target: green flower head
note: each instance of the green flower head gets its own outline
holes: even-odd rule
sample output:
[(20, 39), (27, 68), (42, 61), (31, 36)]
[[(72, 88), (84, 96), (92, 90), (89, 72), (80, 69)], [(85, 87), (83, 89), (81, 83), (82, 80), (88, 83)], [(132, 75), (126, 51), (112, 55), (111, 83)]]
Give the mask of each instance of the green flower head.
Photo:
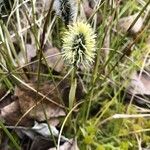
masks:
[(68, 26), (69, 27), (68, 31), (66, 31), (64, 36), (63, 39), (63, 50), (62, 54), (65, 60), (71, 65), (78, 66), (76, 67), (82, 66), (86, 68), (88, 68), (94, 61), (96, 49), (95, 44), (96, 46), (96, 40), (95, 42), (96, 35), (95, 35), (93, 30), (90, 25), (82, 21), (78, 21), (72, 25)]

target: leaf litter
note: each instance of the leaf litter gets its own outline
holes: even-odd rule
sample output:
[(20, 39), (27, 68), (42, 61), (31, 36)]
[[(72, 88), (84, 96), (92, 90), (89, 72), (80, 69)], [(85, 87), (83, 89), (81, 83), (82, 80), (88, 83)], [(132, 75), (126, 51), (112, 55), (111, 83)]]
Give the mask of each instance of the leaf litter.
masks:
[[(50, 143), (49, 137), (51, 134), (48, 128), (50, 127), (52, 133), (57, 139), (59, 134), (59, 130), (57, 128), (59, 125), (61, 118), (66, 116), (66, 110), (56, 105), (39, 95), (38, 96), (38, 92), (42, 93), (42, 94), (56, 102), (63, 104), (60, 100), (60, 95), (67, 105), (70, 86), (69, 88), (68, 80), (64, 81), (60, 86), (56, 87), (53, 82), (49, 81), (49, 79), (44, 77), (39, 79), (42, 80), (42, 84), (38, 85), (37, 82), (38, 59), (36, 47), (33, 43), (29, 43), (25, 45), (27, 52), (27, 61), (20, 50), (18, 55), (20, 62), (21, 66), (28, 72), (27, 76), (29, 80), (27, 84), (33, 88), (39, 91), (36, 93), (27, 88), (22, 85), (16, 85), (13, 95), (11, 92), (12, 97), (14, 95), (13, 101), (10, 96), (6, 105), (6, 98), (2, 99), (5, 105), (0, 105), (0, 117), (6, 124), (8, 129), (13, 129), (22, 139), (26, 136), (32, 139), (31, 150), (37, 149), (50, 150), (56, 150), (56, 148), (51, 148), (55, 145), (51, 145), (52, 141)], [(47, 63), (51, 70), (55, 70), (59, 74), (63, 73), (63, 69), (66, 67), (61, 57), (61, 51), (57, 48), (52, 46), (44, 50), (43, 54), (41, 74), (48, 73)], [(133, 94), (143, 96), (143, 95), (150, 96), (150, 88), (149, 84), (150, 80), (149, 75), (142, 73), (140, 77), (138, 72), (134, 72), (131, 77), (131, 82), (129, 86), (126, 90)], [(69, 139), (61, 135), (61, 143), (59, 150), (78, 150), (77, 141), (73, 139)], [(119, 19), (118, 26), (122, 33), (126, 32), (138, 14), (133, 15), (124, 17)], [(93, 14), (94, 12), (95, 3), (91, 1), (91, 3), (86, 2), (83, 7), (85, 14), (88, 20)], [(144, 18), (140, 17), (130, 31), (135, 34), (141, 31), (143, 24), (143, 19)], [(96, 12), (97, 26), (102, 23), (102, 16), (100, 12)], [(106, 36), (105, 47), (109, 49), (110, 45), (109, 38), (110, 30)], [(82, 99), (82, 88), (79, 84), (77, 99)], [(19, 119), (25, 114), (26, 114), (21, 120), (21, 121), (17, 127), (15, 126)], [(50, 1), (45, 1), (43, 3), (48, 11), (47, 3)], [(6, 94), (1, 90), (0, 91), (2, 96), (1, 97)], [(43, 109), (44, 108), (46, 114), (46, 118)], [(31, 72), (35, 73), (35, 75), (29, 73)], [(27, 67), (23, 67), (28, 63)], [(46, 122), (46, 120), (49, 124), (49, 127)], [(42, 2), (38, 4), (41, 6)], [(22, 23), (27, 22), (26, 20)], [(58, 91), (60, 94), (58, 96)], [(46, 59), (46, 62), (43, 60)]]

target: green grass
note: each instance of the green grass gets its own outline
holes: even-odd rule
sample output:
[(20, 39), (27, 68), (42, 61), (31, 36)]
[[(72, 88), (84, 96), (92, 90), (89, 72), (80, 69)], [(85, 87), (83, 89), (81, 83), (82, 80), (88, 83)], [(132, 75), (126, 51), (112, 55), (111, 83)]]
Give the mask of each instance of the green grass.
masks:
[[(30, 68), (30, 63), (27, 59), (26, 43), (30, 42), (35, 44), (37, 50), (38, 66), (36, 71), (27, 71), (37, 77), (38, 87), (42, 81), (41, 76), (54, 83), (55, 87), (66, 78), (67, 78), (71, 88), (69, 94), (69, 107), (65, 105), (65, 111), (68, 113), (59, 126), (60, 128), (60, 134), (57, 141), (53, 142), (60, 144), (60, 140), (61, 134), (68, 138), (73, 138), (77, 139), (78, 145), (81, 150), (136, 150), (141, 148), (141, 147), (150, 149), (150, 121), (148, 112), (143, 114), (139, 109), (146, 109), (133, 104), (131, 99), (127, 103), (127, 96), (129, 93), (125, 91), (131, 81), (130, 80), (131, 74), (137, 71), (144, 70), (145, 72), (149, 69), (148, 60), (150, 51), (147, 42), (150, 32), (150, 0), (136, 0), (122, 1), (119, 6), (113, 6), (108, 3), (111, 2), (115, 3), (115, 1), (104, 0), (94, 8), (93, 13), (87, 21), (93, 28), (97, 36), (96, 39), (96, 57), (91, 70), (82, 69), (82, 71), (76, 68), (72, 69), (65, 61), (65, 67), (59, 75), (54, 75), (52, 70), (48, 65), (47, 61), (43, 54), (45, 44), (49, 43), (54, 47), (62, 49), (62, 40), (64, 33), (68, 28), (60, 17), (54, 15), (50, 6), (47, 14), (44, 12), (42, 7), (37, 6), (37, 0), (28, 2), (15, 0), (10, 12), (6, 12), (8, 15), (7, 19), (2, 17), (0, 21), (0, 88), (5, 87), (13, 94), (15, 86), (20, 84), (27, 85), (27, 73), (21, 66), (20, 59), (18, 56), (18, 50), (23, 53), (23, 56), (26, 62), (25, 65)], [(123, 17), (132, 15), (136, 13), (139, 14), (132, 23), (128, 30), (124, 33), (118, 30), (118, 20)], [(130, 35), (130, 30), (141, 15), (144, 19), (144, 23), (140, 32), (134, 35)], [(84, 92), (84, 96), (80, 98), (80, 100), (74, 103), (76, 89), (79, 81)], [(20, 147), (15, 140), (11, 134), (1, 121), (0, 123), (1, 129), (5, 132), (17, 149)], [(96, 20), (94, 14), (98, 12), (102, 18), (102, 22), (100, 25), (96, 25)], [(45, 62), (48, 72), (43, 74), (42, 70), (42, 60)], [(85, 17), (82, 10), (82, 7), (79, 7), (79, 12), (78, 17)], [(107, 37), (109, 37), (109, 41), (108, 48), (104, 47)], [(38, 93), (39, 86), (37, 89), (32, 89)], [(82, 6), (82, 1), (79, 1), (79, 6)], [(116, 114), (123, 114), (117, 118)], [(61, 95), (59, 100), (62, 101)], [(144, 114), (148, 114), (145, 118)], [(147, 59), (146, 63), (144, 59)], [(17, 49), (15, 44), (17, 44)]]

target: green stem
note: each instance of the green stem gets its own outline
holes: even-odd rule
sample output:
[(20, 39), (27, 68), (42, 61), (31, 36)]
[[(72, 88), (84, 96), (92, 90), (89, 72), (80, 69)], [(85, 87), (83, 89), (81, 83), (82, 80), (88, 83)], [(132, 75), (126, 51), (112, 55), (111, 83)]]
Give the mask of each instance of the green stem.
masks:
[(71, 86), (69, 94), (69, 110), (71, 110), (72, 109), (75, 102), (75, 98), (77, 85), (76, 71), (76, 67), (74, 67), (71, 74)]
[(14, 145), (16, 149), (17, 150), (21, 150), (20, 146), (19, 146), (13, 137), (4, 125), (0, 120), (0, 125), (3, 130), (7, 135), (11, 141)]

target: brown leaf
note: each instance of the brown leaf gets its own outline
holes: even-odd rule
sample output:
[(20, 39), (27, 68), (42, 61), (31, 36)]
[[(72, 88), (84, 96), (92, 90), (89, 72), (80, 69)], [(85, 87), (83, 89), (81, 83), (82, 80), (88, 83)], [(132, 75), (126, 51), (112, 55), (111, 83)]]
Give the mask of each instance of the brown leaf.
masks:
[[(136, 14), (129, 16), (121, 18), (118, 23), (119, 29), (120, 30), (124, 33), (126, 32), (137, 16), (138, 14), (137, 12)], [(143, 20), (142, 17), (139, 17), (139, 18), (131, 29), (130, 32), (135, 34), (135, 33), (139, 32), (142, 28), (143, 24)]]
[[(47, 49), (44, 53), (44, 57), (45, 57), (49, 66), (50, 67), (56, 71), (59, 72), (61, 72), (64, 66), (64, 64), (60, 51), (56, 48), (55, 47)], [(44, 60), (43, 62), (42, 60), (43, 64), (45, 64)]]
[[(21, 118), (22, 114), (20, 111), (20, 109), (18, 101), (15, 101), (13, 102), (1, 109), (0, 117), (3, 119), (4, 119), (4, 120), (7, 125), (11, 125), (12, 126), (16, 124), (20, 118)], [(19, 125), (26, 126), (31, 126), (33, 122), (29, 119), (26, 117), (24, 118), (23, 118), (21, 122), (20, 121)]]
[[(45, 110), (47, 117), (47, 119), (63, 116), (65, 116), (65, 113), (63, 109), (57, 106), (51, 102), (46, 99), (47, 98), (43, 99), (42, 104), (40, 101), (42, 100), (42, 96), (40, 96), (36, 93), (32, 91), (31, 90), (24, 87), (16, 87), (15, 91), (15, 95), (18, 96), (19, 100), (20, 107), (23, 114), (29, 111), (29, 109), (35, 106), (27, 115), (28, 117), (33, 118), (39, 121), (43, 121), (46, 120), (45, 117), (43, 109)], [(56, 89), (52, 92), (51, 93), (49, 92), (55, 88), (55, 86), (51, 83), (46, 82), (39, 86), (39, 92), (48, 97), (54, 101), (59, 103), (59, 97)], [(36, 84), (32, 84), (30, 83), (29, 85), (34, 88), (37, 89), (37, 85)]]
[(52, 125), (53, 126), (57, 126), (59, 123), (60, 122), (58, 118), (51, 118), (48, 120), (48, 124)]
[(1, 83), (0, 86), (0, 99), (6, 94), (7, 90)]
[[(85, 13), (85, 14), (88, 19), (93, 15), (94, 11), (92, 7), (90, 7), (89, 2), (85, 1), (83, 5)], [(97, 25), (100, 25), (102, 21), (102, 14), (101, 16), (100, 12), (98, 12), (96, 13), (97, 17)], [(94, 5), (93, 3), (92, 5)]]
[(45, 150), (52, 146), (53, 144), (52, 145), (53, 142), (49, 140), (51, 139), (40, 136), (38, 136), (33, 140), (30, 150)]
[(30, 62), (32, 58), (36, 56), (36, 49), (35, 45), (27, 44), (25, 45), (26, 51), (26, 52), (24, 55), (22, 51), (21, 50), (18, 56), (20, 63), (20, 65), (24, 65), (26, 62), (27, 59), (27, 62)]
[(150, 95), (150, 75), (146, 74), (147, 73), (142, 73), (140, 77), (139, 73), (133, 73), (131, 77), (131, 82), (128, 89), (131, 93), (145, 95), (143, 94)]
[(1, 95), (0, 100), (0, 109), (1, 109), (6, 106), (10, 104), (13, 100), (13, 97), (10, 93), (10, 91), (3, 91), (3, 93), (2, 92), (1, 90), (1, 94), (2, 94), (4, 95)]
[[(48, 80), (46, 79), (48, 78), (42, 75), (42, 74), (46, 74), (49, 73), (48, 68), (49, 67), (53, 70), (57, 72), (61, 72), (63, 69), (64, 65), (62, 57), (60, 51), (56, 48), (52, 48), (50, 44), (46, 44), (43, 53), (44, 55), (41, 62), (40, 67), (40, 74), (41, 72), (39, 80), (44, 81)], [(38, 57), (36, 56), (31, 59), (32, 64), (31, 64), (25, 68), (26, 70), (27, 71), (28, 71), (27, 75), (30, 81), (33, 82), (37, 81), (38, 80), (38, 76), (37, 73), (39, 68), (38, 67), (39, 62), (37, 61), (38, 59)], [(30, 74), (30, 72), (34, 73), (36, 74)], [(45, 61), (46, 58), (46, 63)]]

